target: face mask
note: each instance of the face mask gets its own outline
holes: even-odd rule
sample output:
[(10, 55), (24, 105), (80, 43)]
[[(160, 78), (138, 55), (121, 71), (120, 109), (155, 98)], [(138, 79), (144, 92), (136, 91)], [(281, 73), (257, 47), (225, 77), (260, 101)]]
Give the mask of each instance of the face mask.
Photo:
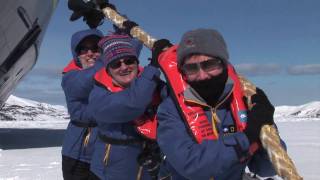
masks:
[(213, 106), (215, 106), (219, 99), (222, 94), (223, 91), (228, 77), (227, 70), (228, 69), (224, 68), (221, 74), (217, 76), (215, 76), (209, 79), (198, 81), (188, 82), (191, 87), (210, 105)]

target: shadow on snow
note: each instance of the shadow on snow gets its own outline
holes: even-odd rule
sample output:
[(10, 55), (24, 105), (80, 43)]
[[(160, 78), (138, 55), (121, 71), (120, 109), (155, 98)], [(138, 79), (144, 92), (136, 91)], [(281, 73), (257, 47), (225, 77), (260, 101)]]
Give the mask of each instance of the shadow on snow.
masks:
[(0, 149), (6, 150), (7, 149), (20, 149), (33, 148), (50, 147), (54, 147), (61, 146), (64, 136), (65, 130), (61, 129), (15, 129), (1, 128), (0, 131)]

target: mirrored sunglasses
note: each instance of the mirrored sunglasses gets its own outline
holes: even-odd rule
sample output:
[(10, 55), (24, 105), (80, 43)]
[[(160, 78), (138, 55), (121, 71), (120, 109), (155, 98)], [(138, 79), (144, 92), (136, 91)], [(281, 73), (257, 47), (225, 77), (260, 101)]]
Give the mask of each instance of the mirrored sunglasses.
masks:
[(79, 47), (78, 52), (79, 55), (82, 55), (88, 53), (89, 50), (91, 50), (91, 52), (96, 53), (100, 52), (100, 48), (97, 46), (93, 46), (91, 47), (87, 46), (89, 47), (86, 46), (82, 46), (84, 47)]
[(116, 69), (121, 67), (122, 63), (123, 63), (128, 66), (136, 63), (137, 61), (137, 60), (133, 58), (128, 58), (130, 59), (125, 59), (116, 61), (109, 64), (109, 67), (113, 69)]
[(208, 72), (212, 70), (216, 69), (220, 67), (222, 67), (222, 60), (217, 58), (213, 58), (205, 61), (203, 61), (199, 63), (194, 63), (184, 64), (182, 67), (183, 72), (188, 75), (195, 74), (199, 72), (201, 67), (202, 71)]

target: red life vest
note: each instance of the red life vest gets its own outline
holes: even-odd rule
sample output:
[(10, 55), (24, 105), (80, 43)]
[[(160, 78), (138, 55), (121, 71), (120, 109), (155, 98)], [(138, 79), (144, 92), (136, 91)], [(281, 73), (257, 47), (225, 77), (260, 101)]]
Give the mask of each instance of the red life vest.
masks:
[[(172, 91), (174, 95), (174, 99), (179, 108), (180, 113), (188, 126), (194, 137), (197, 142), (200, 143), (204, 140), (215, 140), (219, 138), (215, 122), (210, 123), (203, 109), (203, 106), (197, 103), (189, 101), (184, 97), (184, 92), (188, 86), (182, 75), (179, 71), (177, 65), (177, 46), (173, 46), (162, 53), (159, 57), (159, 62), (161, 70), (163, 71), (166, 77), (168, 86)], [(234, 81), (234, 85), (233, 90), (229, 98), (231, 98), (231, 109), (233, 117), (235, 121), (236, 130), (240, 132), (244, 130), (246, 126), (247, 109), (242, 99), (244, 95), (242, 89), (241, 84), (237, 75), (233, 67), (229, 63), (228, 68), (228, 74), (230, 78)], [(214, 113), (213, 116), (217, 116)]]
[(82, 70), (82, 68), (77, 65), (74, 59), (73, 58), (65, 68), (64, 68), (62, 73), (64, 74), (72, 70)]
[[(156, 140), (157, 121), (156, 117), (156, 113), (155, 113), (151, 115), (145, 113), (137, 119), (133, 121), (137, 131), (146, 138), (153, 140)], [(107, 72), (105, 68), (103, 68), (97, 72), (94, 77), (95, 80), (100, 84), (107, 88), (109, 91), (114, 92), (118, 92), (124, 90), (122, 87), (114, 85), (112, 78)], [(152, 102), (151, 106), (158, 106), (160, 102), (160, 95), (157, 93), (155, 93)], [(140, 72), (140, 73), (144, 70), (141, 68), (139, 68)]]

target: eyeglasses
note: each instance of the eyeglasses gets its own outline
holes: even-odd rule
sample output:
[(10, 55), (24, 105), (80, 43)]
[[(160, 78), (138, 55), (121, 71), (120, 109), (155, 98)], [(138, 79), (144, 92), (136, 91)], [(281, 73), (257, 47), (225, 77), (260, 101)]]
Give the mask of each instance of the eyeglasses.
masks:
[(205, 61), (203, 61), (199, 63), (194, 63), (184, 64), (182, 67), (183, 72), (188, 75), (190, 75), (198, 73), (200, 71), (200, 67), (203, 71), (208, 72), (212, 70), (216, 69), (222, 66), (222, 60), (220, 59), (215, 58), (213, 59), (209, 59)]
[(93, 53), (97, 53), (100, 52), (100, 48), (97, 46), (90, 46), (92, 47), (86, 46), (81, 46), (83, 47), (79, 47), (78, 50), (78, 54), (81, 55), (86, 54), (90, 49)]
[(133, 64), (137, 62), (137, 59), (133, 58), (130, 58), (126, 59), (120, 60), (110, 63), (109, 66), (110, 68), (115, 69), (120, 68), (122, 64), (123, 63), (128, 66)]

